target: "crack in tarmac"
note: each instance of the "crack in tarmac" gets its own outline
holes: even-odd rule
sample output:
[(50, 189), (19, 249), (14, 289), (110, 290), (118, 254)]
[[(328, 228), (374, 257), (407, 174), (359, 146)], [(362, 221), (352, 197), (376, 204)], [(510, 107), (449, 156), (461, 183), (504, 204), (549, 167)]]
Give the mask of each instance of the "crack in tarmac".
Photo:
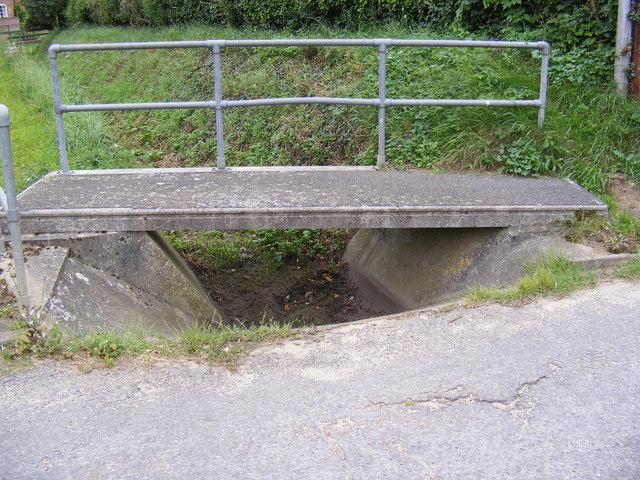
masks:
[(535, 408), (535, 404), (531, 402), (527, 406), (519, 405), (522, 398), (530, 389), (549, 377), (545, 374), (531, 381), (523, 382), (517, 389), (515, 394), (505, 399), (498, 399), (484, 398), (469, 392), (463, 385), (459, 385), (447, 391), (440, 395), (428, 395), (426, 399), (415, 399), (409, 398), (403, 401), (397, 402), (371, 402), (364, 408), (378, 408), (402, 405), (407, 406), (425, 406), (432, 410), (439, 410), (447, 408), (455, 404), (459, 403), (468, 405), (473, 404), (487, 404), (495, 408), (509, 412), (516, 418), (523, 422), (524, 426), (528, 425), (528, 420), (521, 414), (529, 414)]

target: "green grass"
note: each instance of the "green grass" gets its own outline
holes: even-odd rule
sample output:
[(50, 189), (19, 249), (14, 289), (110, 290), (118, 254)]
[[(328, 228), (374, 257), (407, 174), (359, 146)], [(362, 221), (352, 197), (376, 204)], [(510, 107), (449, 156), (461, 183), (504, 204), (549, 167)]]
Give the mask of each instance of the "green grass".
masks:
[(636, 255), (634, 259), (621, 267), (617, 274), (623, 278), (632, 279), (636, 279), (636, 280), (640, 279), (640, 255)]
[(469, 292), (467, 299), (472, 303), (491, 301), (506, 303), (525, 300), (544, 295), (564, 295), (577, 289), (594, 286), (597, 276), (595, 272), (588, 270), (577, 263), (560, 256), (553, 255), (544, 258), (528, 266), (525, 275), (513, 287), (501, 288), (476, 288)]
[[(501, 169), (508, 174), (551, 174), (570, 177), (594, 193), (606, 191), (609, 173), (620, 169), (636, 180), (640, 172), (640, 105), (618, 100), (608, 85), (577, 83), (552, 78), (545, 131), (537, 130), (535, 109), (501, 108), (389, 108), (387, 127), (389, 160), (394, 164), (447, 169)], [(231, 165), (296, 164), (372, 164), (376, 157), (376, 112), (373, 108), (330, 106), (285, 106), (225, 110), (226, 154)], [(374, 48), (262, 48), (258, 49), (225, 49), (223, 56), (223, 89), (225, 98), (248, 98), (315, 95), (365, 97), (377, 97), (377, 62)], [(537, 98), (539, 61), (531, 52), (472, 49), (420, 49), (396, 46), (388, 52), (388, 95), (398, 97), (463, 98)], [(126, 52), (73, 53), (60, 60), (64, 97), (80, 91), (86, 99), (104, 102), (209, 99), (212, 95), (211, 55), (202, 49)], [(214, 121), (210, 110), (104, 114), (117, 147), (113, 153), (125, 164), (211, 165), (215, 156)], [(134, 30), (110, 27), (87, 27), (61, 32), (55, 41), (69, 42), (288, 36), (283, 32), (191, 26)], [(439, 37), (434, 32), (391, 24), (357, 31), (333, 30), (321, 27), (301, 32), (298, 36), (321, 37)], [(473, 37), (466, 32), (455, 32), (456, 36)]]
[[(21, 190), (47, 172), (56, 168), (57, 154), (54, 141), (55, 129), (55, 121), (53, 115), (53, 103), (49, 91), (43, 92), (41, 87), (49, 82), (47, 70), (35, 58), (17, 51), (9, 51), (9, 46), (4, 40), (0, 40), (0, 48), (4, 53), (0, 54), (0, 87), (3, 92), (11, 92), (11, 94), (0, 97), (0, 101), (9, 108), (11, 120), (11, 137), (17, 187)], [(15, 67), (20, 63), (20, 71)]]
[(206, 232), (172, 231), (164, 235), (181, 254), (206, 267), (223, 269), (232, 267), (249, 258), (254, 262), (259, 262), (268, 270), (274, 270), (286, 261), (294, 259), (301, 261), (320, 255), (337, 247), (345, 247), (347, 234), (344, 230), (292, 229), (274, 230), (239, 231), (210, 231)]
[(5, 360), (13, 361), (31, 355), (48, 356), (66, 358), (84, 354), (103, 359), (107, 367), (114, 367), (117, 357), (150, 354), (164, 356), (184, 356), (200, 358), (217, 363), (233, 363), (252, 350), (257, 344), (291, 336), (297, 333), (290, 323), (279, 323), (272, 319), (263, 318), (261, 322), (248, 327), (238, 325), (222, 326), (205, 325), (194, 322), (189, 324), (173, 337), (152, 336), (141, 328), (124, 331), (105, 329), (101, 331), (79, 334), (70, 332), (57, 323), (50, 328), (34, 320), (21, 320), (14, 323), (15, 339), (13, 343), (4, 347), (2, 353)]
[[(9, 109), (12, 122), (11, 130), (15, 177), (18, 190), (22, 190), (50, 171), (60, 169), (50, 73), (47, 59), (38, 48), (27, 46), (18, 49), (10, 48), (6, 41), (0, 39), (0, 89), (13, 93), (0, 99)], [(73, 152), (72, 167), (97, 168), (124, 167), (134, 165), (131, 157), (115, 155), (111, 133), (107, 131), (103, 116), (95, 113), (65, 116), (66, 137), (68, 149)], [(83, 103), (82, 91), (76, 91), (67, 100), (72, 102)]]

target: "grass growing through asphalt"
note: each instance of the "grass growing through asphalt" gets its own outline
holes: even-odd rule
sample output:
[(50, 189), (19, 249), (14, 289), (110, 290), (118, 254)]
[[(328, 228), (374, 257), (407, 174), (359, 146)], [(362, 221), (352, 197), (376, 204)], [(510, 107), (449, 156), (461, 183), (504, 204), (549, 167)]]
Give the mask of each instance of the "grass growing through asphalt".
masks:
[(50, 328), (36, 320), (18, 320), (14, 323), (15, 339), (13, 343), (4, 347), (2, 353), (4, 360), (12, 360), (27, 355), (44, 355), (67, 358), (85, 354), (103, 359), (107, 367), (113, 367), (118, 357), (148, 354), (163, 356), (184, 356), (206, 360), (216, 363), (233, 363), (251, 351), (257, 344), (291, 336), (297, 332), (290, 323), (279, 323), (272, 319), (263, 318), (262, 322), (247, 327), (240, 325), (219, 326), (191, 323), (173, 337), (156, 336), (152, 337), (141, 328), (121, 332), (107, 329), (97, 332), (78, 334), (67, 331), (58, 322)]
[(618, 275), (624, 278), (629, 279), (640, 279), (640, 254), (637, 254), (633, 260), (629, 262), (622, 266), (618, 272)]
[(525, 275), (514, 286), (505, 288), (476, 288), (470, 291), (467, 298), (472, 304), (485, 301), (493, 301), (503, 303), (509, 303), (546, 295), (564, 295), (577, 289), (594, 286), (598, 275), (593, 271), (588, 270), (577, 263), (558, 255), (550, 255), (528, 266)]

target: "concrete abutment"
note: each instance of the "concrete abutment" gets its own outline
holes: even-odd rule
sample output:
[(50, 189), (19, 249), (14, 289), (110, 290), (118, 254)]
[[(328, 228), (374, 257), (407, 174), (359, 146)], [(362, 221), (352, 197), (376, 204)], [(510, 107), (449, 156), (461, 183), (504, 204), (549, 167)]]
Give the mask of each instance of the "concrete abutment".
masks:
[(27, 274), (33, 298), (33, 307), (41, 309), (50, 320), (59, 321), (76, 331), (88, 331), (106, 328), (120, 330), (139, 328), (161, 334), (171, 334), (181, 330), (193, 321), (217, 324), (226, 322), (226, 318), (183, 259), (159, 232), (129, 232), (125, 233), (92, 234), (68, 236), (42, 235), (25, 238), (25, 243), (33, 253), (26, 257)]
[(479, 286), (496, 286), (512, 284), (523, 275), (527, 263), (548, 253), (561, 253), (571, 258), (580, 257), (581, 247), (563, 240), (557, 227), (546, 225), (523, 227), (495, 228), (434, 228), (412, 229), (364, 229), (359, 231), (350, 242), (344, 255), (349, 265), (350, 280), (356, 288), (360, 301), (366, 306), (387, 314), (416, 309), (451, 299)]

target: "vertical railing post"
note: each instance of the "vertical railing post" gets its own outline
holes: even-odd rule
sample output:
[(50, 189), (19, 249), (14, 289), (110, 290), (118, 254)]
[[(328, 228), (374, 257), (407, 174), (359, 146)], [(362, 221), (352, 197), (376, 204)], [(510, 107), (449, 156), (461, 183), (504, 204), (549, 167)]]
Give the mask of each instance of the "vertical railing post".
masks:
[(379, 64), (379, 99), (380, 103), (378, 111), (378, 148), (377, 163), (376, 165), (378, 168), (386, 164), (386, 159), (385, 146), (386, 142), (385, 135), (386, 109), (385, 100), (386, 102), (386, 54), (387, 48), (386, 44), (383, 43), (378, 46)]
[(549, 67), (550, 45), (544, 41), (541, 51), (542, 57), (540, 88), (540, 94), (539, 99), (541, 103), (538, 114), (538, 126), (541, 130), (544, 126), (544, 123), (546, 110), (547, 92)]
[(52, 45), (48, 50), (50, 62), (52, 79), (54, 101), (58, 138), (58, 143), (60, 159), (61, 171), (67, 174), (70, 170), (66, 147), (66, 142), (64, 130), (63, 117), (61, 109), (61, 97), (59, 79), (57, 64), (57, 52), (55, 49), (56, 45)]
[(0, 148), (2, 156), (2, 162), (6, 195), (6, 211), (8, 224), (10, 230), (18, 300), (20, 307), (24, 308), (28, 310), (30, 301), (28, 293), (20, 225), (20, 216), (17, 201), (17, 195), (13, 167), (10, 134), (9, 130), (10, 124), (9, 112), (6, 106), (0, 104)]
[(226, 165), (224, 154), (223, 120), (222, 99), (222, 87), (221, 78), (222, 74), (221, 65), (221, 46), (216, 44), (213, 48), (214, 85), (215, 114), (216, 134), (216, 162), (217, 168), (221, 170), (225, 169)]

